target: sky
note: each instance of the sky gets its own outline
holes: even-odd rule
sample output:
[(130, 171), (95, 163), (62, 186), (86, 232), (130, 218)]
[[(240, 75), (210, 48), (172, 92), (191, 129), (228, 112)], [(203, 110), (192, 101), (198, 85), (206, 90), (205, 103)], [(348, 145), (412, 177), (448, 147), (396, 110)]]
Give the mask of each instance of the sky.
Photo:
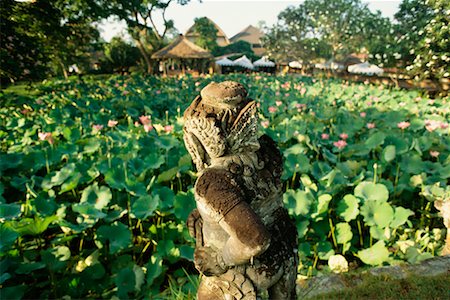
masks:
[[(303, 0), (292, 1), (282, 0), (247, 0), (243, 1), (231, 0), (202, 0), (202, 2), (196, 0), (192, 0), (186, 5), (182, 6), (174, 3), (166, 10), (166, 18), (174, 21), (175, 28), (181, 33), (185, 33), (190, 26), (193, 25), (195, 18), (206, 16), (212, 20), (224, 31), (229, 39), (249, 25), (257, 26), (260, 21), (264, 21), (268, 27), (276, 23), (278, 14), (289, 6), (298, 6)], [(110, 19), (102, 22), (99, 26), (102, 38), (109, 42), (111, 38), (118, 35), (127, 36), (125, 23)], [(363, 3), (368, 3), (368, 7), (373, 11), (380, 10), (382, 15), (392, 19), (398, 8), (401, 1), (385, 0), (363, 0)], [(162, 24), (162, 20), (157, 20), (157, 27)]]

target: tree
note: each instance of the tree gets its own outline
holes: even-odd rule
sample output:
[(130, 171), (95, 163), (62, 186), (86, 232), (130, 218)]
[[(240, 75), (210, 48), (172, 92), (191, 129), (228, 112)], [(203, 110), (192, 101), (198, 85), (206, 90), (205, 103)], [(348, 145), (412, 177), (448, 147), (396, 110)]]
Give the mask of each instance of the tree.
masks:
[(217, 42), (217, 34), (218, 30), (210, 20), (206, 16), (201, 18), (195, 18), (194, 23), (194, 28), (195, 32), (199, 35), (195, 42), (195, 43), (201, 47), (211, 51), (217, 47), (218, 47)]
[(302, 5), (298, 7), (289, 7), (278, 15), (278, 21), (276, 25), (271, 28), (266, 28), (263, 40), (263, 45), (266, 49), (269, 56), (279, 61), (294, 60), (299, 60), (308, 61), (313, 60), (319, 57), (328, 58), (331, 56), (331, 48), (321, 40), (312, 36), (312, 31), (310, 17), (306, 7)]
[(424, 2), (416, 0), (404, 0), (400, 6), (400, 10), (395, 16), (399, 22), (398, 27), (398, 38), (397, 42), (400, 46), (404, 64), (408, 72), (412, 75), (421, 78), (437, 79), (450, 77), (450, 72), (448, 67), (450, 62), (450, 30), (449, 26), (450, 20), (450, 2), (443, 0), (428, 0)]
[(301, 59), (306, 61), (320, 59), (341, 59), (354, 52), (378, 50), (386, 43), (387, 32), (391, 28), (389, 19), (383, 18), (379, 12), (373, 13), (369, 10), (366, 4), (362, 4), (360, 0), (336, 0), (332, 1), (322, 0), (307, 0), (297, 7), (289, 7), (279, 14), (277, 23), (274, 27), (267, 29), (264, 45), (268, 51), (274, 58), (279, 57), (286, 59)]
[(249, 59), (254, 60), (252, 61), (259, 59), (260, 57), (255, 55), (252, 49), (252, 48), (251, 44), (246, 41), (240, 40), (236, 42), (222, 47), (219, 46), (213, 49), (212, 54), (214, 56), (221, 56), (227, 54), (234, 54), (232, 53), (238, 54), (238, 56), (246, 55)]
[[(113, 15), (126, 22), (130, 34), (137, 46), (146, 64), (148, 73), (153, 73), (157, 66), (155, 61), (151, 60), (151, 54), (162, 48), (167, 43), (166, 36), (169, 31), (174, 28), (174, 22), (166, 18), (166, 10), (174, 0), (108, 0), (104, 0), (104, 4), (110, 14)], [(163, 20), (163, 26), (158, 29), (154, 20), (158, 14)], [(187, 4), (190, 0), (177, 0), (176, 2), (181, 5)]]
[(1, 59), (1, 76), (3, 82), (7, 77), (9, 81), (27, 78), (32, 79), (41, 78), (53, 69), (56, 74), (59, 70), (67, 77), (67, 66), (74, 63), (79, 64), (87, 61), (92, 50), (99, 37), (98, 31), (91, 23), (102, 16), (102, 11), (95, 5), (96, 1), (92, 0), (71, 0), (67, 1), (59, 0), (55, 1), (45, 0), (40, 0), (25, 2), (6, 0), (2, 2), (2, 23), (1, 38), (2, 42)]
[(138, 60), (140, 56), (139, 50), (135, 47), (125, 42), (122, 38), (118, 37), (114, 37), (110, 42), (105, 44), (104, 49), (106, 58), (108, 59), (108, 62), (112, 69), (118, 71), (123, 72), (128, 70), (132, 66), (136, 65)]

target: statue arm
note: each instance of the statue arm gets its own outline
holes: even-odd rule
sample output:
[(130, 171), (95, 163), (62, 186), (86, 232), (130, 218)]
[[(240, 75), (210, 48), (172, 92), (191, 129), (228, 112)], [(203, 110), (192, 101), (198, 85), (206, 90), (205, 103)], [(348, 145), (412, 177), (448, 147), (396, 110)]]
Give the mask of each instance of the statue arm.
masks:
[(219, 223), (224, 230), (228, 233), (230, 237), (223, 248), (222, 255), (224, 263), (228, 266), (237, 265), (248, 262), (253, 257), (261, 254), (270, 246), (270, 235), (260, 219), (247, 202), (242, 201), (226, 214)]
[(270, 235), (259, 217), (245, 200), (243, 192), (237, 184), (233, 182), (232, 175), (227, 172), (217, 170), (204, 173), (197, 181), (196, 190), (199, 195), (204, 199), (204, 203), (209, 209), (212, 218), (216, 220), (224, 231), (228, 233), (229, 238), (222, 250), (222, 255), (223, 263), (227, 266), (237, 265), (248, 262), (252, 257), (257, 256), (265, 251), (270, 246)]

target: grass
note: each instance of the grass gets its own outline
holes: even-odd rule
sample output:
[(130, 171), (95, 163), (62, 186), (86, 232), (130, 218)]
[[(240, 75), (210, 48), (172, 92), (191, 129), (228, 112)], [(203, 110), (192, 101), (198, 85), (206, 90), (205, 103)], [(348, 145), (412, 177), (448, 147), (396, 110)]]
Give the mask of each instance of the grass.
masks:
[(364, 281), (356, 287), (320, 295), (307, 299), (397, 299), (450, 299), (450, 276), (446, 274), (430, 277), (414, 276), (410, 276), (404, 279), (393, 279), (387, 276), (374, 276), (368, 275), (361, 279)]

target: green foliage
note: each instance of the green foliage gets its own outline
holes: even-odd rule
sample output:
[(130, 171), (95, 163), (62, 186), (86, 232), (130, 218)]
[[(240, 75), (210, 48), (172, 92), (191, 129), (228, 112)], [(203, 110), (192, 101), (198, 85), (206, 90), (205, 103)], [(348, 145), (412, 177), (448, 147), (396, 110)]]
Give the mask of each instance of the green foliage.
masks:
[(222, 47), (217, 47), (212, 50), (212, 54), (215, 56), (221, 56), (227, 54), (237, 54), (235, 58), (233, 55), (232, 59), (238, 58), (239, 57), (243, 55), (247, 55), (246, 56), (253, 61), (254, 61), (260, 58), (259, 57), (255, 55), (253, 51), (250, 43), (241, 40)]
[(140, 56), (139, 50), (135, 47), (127, 43), (119, 37), (114, 37), (110, 42), (104, 45), (104, 50), (106, 58), (108, 59), (106, 68), (110, 67), (111, 69), (115, 70), (126, 71), (132, 66), (136, 65), (138, 60)]
[[(193, 266), (193, 241), (186, 230), (185, 221), (194, 204), (193, 186), (196, 177), (183, 141), (181, 113), (200, 90), (211, 81), (238, 80), (248, 87), (251, 98), (260, 100), (260, 117), (265, 130), (279, 145), (285, 159), (283, 200), (299, 231), (300, 274), (309, 275), (328, 272), (327, 261), (332, 255), (341, 254), (352, 264), (375, 265), (395, 263), (399, 260), (417, 262), (440, 253), (445, 237), (441, 218), (437, 216), (433, 202), (448, 197), (449, 159), (448, 119), (449, 103), (448, 98), (432, 100), (420, 97), (416, 91), (387, 90), (375, 86), (289, 76), (283, 77), (233, 74), (226, 77), (183, 78), (129, 77), (116, 76), (92, 79), (47, 82), (39, 86), (39, 92), (27, 101), (16, 103), (10, 94), (4, 94), (0, 100), (11, 104), (0, 108), (0, 256), (0, 280), (2, 297), (29, 298), (39, 294), (44, 298), (60, 298), (68, 295), (73, 298), (175, 298), (182, 295), (194, 295), (198, 283)], [(334, 144), (345, 137), (346, 144), (341, 150)], [(409, 120), (410, 127), (399, 129), (398, 123)], [(366, 123), (374, 123), (376, 128), (368, 128)]]
[(69, 65), (76, 64), (81, 68), (88, 69), (90, 53), (95, 50), (99, 35), (98, 31), (90, 23), (103, 16), (93, 0), (88, 6), (84, 0), (60, 1), (51, 1), (45, 0), (20, 2), (8, 0), (2, 2), (1, 23), (2, 30), (0, 34), (1, 40), (5, 42), (5, 46), (1, 50), (1, 64), (0, 74), (2, 82), (9, 81), (13, 82), (19, 79), (40, 79), (46, 77), (51, 70), (56, 74), (62, 74), (66, 75)]
[(211, 51), (217, 47), (217, 33), (218, 31), (212, 22), (206, 17), (200, 18), (194, 18), (194, 31), (198, 36), (195, 41), (196, 44), (203, 48)]

